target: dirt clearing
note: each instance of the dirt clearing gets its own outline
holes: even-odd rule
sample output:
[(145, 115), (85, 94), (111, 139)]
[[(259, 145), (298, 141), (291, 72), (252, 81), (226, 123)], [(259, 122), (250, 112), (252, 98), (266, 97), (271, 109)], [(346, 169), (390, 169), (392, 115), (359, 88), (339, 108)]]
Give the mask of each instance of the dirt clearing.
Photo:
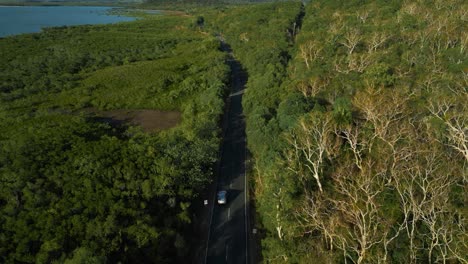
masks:
[(177, 126), (181, 121), (181, 113), (176, 111), (164, 111), (144, 109), (140, 110), (127, 110), (123, 109), (115, 110), (102, 111), (95, 109), (87, 109), (83, 111), (88, 113), (93, 114), (100, 120), (104, 122), (110, 123), (112, 125), (120, 125), (125, 124), (130, 125), (139, 126), (146, 132), (155, 132), (168, 129)]

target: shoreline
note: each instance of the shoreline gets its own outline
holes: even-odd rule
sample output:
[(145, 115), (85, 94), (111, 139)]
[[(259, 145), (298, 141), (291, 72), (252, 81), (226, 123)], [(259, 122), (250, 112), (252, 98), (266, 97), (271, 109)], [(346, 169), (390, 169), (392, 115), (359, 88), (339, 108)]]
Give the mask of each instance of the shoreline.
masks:
[(19, 2), (11, 3), (7, 3), (9, 2), (1, 3), (0, 1), (0, 7), (15, 7), (38, 6), (50, 7), (57, 6), (89, 6), (94, 7), (98, 6), (109, 7), (134, 7), (138, 5), (137, 3), (129, 3), (119, 2), (117, 6), (116, 4), (118, 3), (106, 2), (25, 2), (17, 3)]
[[(19, 26), (15, 27), (8, 27), (6, 26), (0, 30), (0, 39), (28, 34), (39, 34), (50, 28), (70, 27), (92, 25), (104, 25), (128, 22), (131, 22), (139, 19), (139, 17), (124, 13), (122, 12), (127, 8), (120, 6), (0, 6), (1, 14), (8, 14), (17, 11), (22, 14), (20, 17), (24, 16), (25, 12), (19, 10), (28, 10), (30, 9), (35, 13), (41, 14), (50, 13), (54, 14), (64, 12), (68, 13), (76, 11), (80, 9), (78, 13), (84, 15), (85, 21), (78, 21), (75, 19), (62, 19), (56, 23), (40, 17), (34, 17), (34, 25), (24, 25), (24, 19), (19, 18), (15, 20)], [(2, 15), (1, 23), (4, 23), (8, 17), (4, 18)]]

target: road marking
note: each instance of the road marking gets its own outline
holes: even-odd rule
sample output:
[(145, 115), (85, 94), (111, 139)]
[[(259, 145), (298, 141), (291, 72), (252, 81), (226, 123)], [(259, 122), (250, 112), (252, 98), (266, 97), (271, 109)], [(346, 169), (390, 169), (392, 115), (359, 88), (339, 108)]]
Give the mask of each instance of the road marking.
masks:
[(228, 221), (230, 218), (230, 206), (228, 209)]
[(232, 93), (228, 96), (231, 97), (243, 94), (244, 92), (244, 88), (243, 90), (233, 93)]
[[(213, 217), (214, 205), (215, 197), (213, 197), (213, 201), (211, 207), (210, 218), (208, 230), (208, 236), (206, 244), (205, 259), (205, 264), (207, 263), (208, 251), (210, 239), (211, 228)], [(216, 197), (216, 192), (215, 195)]]
[(226, 245), (226, 256), (225, 257), (227, 263), (228, 260), (228, 245)]

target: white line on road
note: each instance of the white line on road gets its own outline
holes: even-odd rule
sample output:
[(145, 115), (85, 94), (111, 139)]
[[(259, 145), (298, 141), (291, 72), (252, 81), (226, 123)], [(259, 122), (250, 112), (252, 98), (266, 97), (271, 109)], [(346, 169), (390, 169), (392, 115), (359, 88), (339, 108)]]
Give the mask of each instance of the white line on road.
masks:
[(244, 93), (244, 88), (243, 90), (233, 93), (229, 95), (231, 97), (239, 95)]
[(227, 263), (228, 260), (228, 245), (226, 245), (226, 256), (225, 257)]
[[(209, 216), (209, 222), (207, 239), (206, 246), (204, 263), (206, 264), (207, 262), (208, 256), (208, 252), (210, 239), (211, 231), (211, 227), (213, 219), (214, 203), (215, 205), (216, 196), (216, 192), (214, 192), (210, 209)], [(217, 178), (215, 181), (215, 185), (217, 186)], [(219, 168), (218, 171), (220, 171)]]

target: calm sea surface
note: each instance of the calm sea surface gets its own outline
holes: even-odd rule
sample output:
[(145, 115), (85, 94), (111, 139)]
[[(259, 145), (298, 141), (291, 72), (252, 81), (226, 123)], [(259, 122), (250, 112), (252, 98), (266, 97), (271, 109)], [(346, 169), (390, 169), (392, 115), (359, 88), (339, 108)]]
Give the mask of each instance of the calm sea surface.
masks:
[(107, 14), (113, 8), (109, 7), (65, 6), (42, 7), (40, 6), (24, 6), (20, 7), (0, 6), (0, 37), (24, 33), (40, 32), (41, 28), (48, 27), (70, 25), (97, 24), (101, 24), (114, 23), (124, 21), (131, 21), (136, 18)]

